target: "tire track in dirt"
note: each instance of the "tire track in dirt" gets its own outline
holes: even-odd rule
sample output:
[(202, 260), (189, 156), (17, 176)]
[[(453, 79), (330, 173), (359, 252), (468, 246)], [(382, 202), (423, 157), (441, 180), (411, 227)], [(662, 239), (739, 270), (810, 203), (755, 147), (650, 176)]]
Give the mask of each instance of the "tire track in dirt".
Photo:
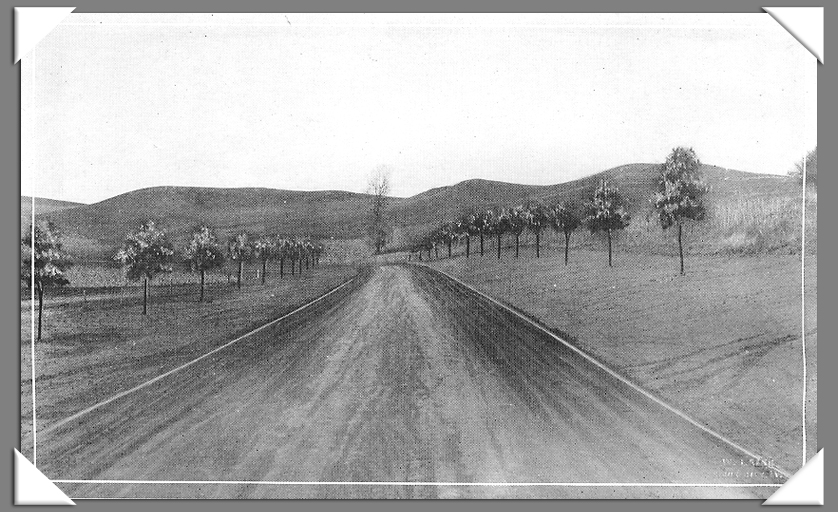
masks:
[[(747, 476), (730, 475), (730, 461), (742, 458), (739, 453), (674, 415), (521, 319), (426, 269), (384, 265), (353, 292), (279, 323), (184, 370), (65, 425), (39, 440), (40, 469), (53, 479), (71, 480), (60, 484), (72, 496), (265, 498), (588, 497), (767, 497), (779, 480), (760, 467)], [(706, 484), (686, 487), (643, 487), (532, 485), (557, 483)], [(73, 482), (78, 479), (191, 481), (181, 484)], [(718, 483), (756, 487), (715, 487)], [(226, 481), (220, 484), (193, 482), (201, 480)]]

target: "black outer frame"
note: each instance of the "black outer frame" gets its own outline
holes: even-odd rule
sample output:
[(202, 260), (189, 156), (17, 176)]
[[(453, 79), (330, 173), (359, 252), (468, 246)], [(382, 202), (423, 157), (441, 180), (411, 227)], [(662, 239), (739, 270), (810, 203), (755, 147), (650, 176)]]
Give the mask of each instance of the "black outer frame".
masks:
[[(20, 65), (13, 65), (14, 6), (76, 6), (75, 12), (443, 12), (762, 12), (763, 3), (758, 0), (719, 0), (678, 4), (657, 0), (634, 0), (630, 3), (613, 0), (590, 0), (572, 5), (558, 5), (547, 0), (520, 0), (512, 5), (497, 1), (463, 0), (397, 4), (380, 0), (358, 0), (348, 3), (337, 0), (313, 0), (306, 2), (271, 2), (264, 0), (240, 0), (233, 2), (190, 0), (148, 0), (140, 4), (123, 1), (85, 0), (62, 2), (25, 0), (13, 3), (9, 0), (1, 0), (0, 25), (9, 31), (2, 41), (8, 59), (0, 65), (0, 126), (3, 132), (0, 138), (1, 178), (0, 199), (3, 240), (10, 241), (0, 247), (0, 261), (4, 267), (0, 275), (2, 326), (0, 396), (7, 412), (3, 417), (2, 438), (7, 451), (8, 463), (0, 466), (0, 484), (4, 497), (0, 502), (1, 508), (12, 507), (14, 482), (12, 449), (20, 446), (19, 349), (19, 298), (13, 272), (19, 264), (19, 253), (13, 243), (19, 236), (20, 176)], [(517, 500), (513, 503), (485, 500), (428, 501), (318, 500), (178, 500), (83, 500), (76, 504), (82, 510), (124, 510), (167, 509), (174, 505), (183, 510), (226, 510), (233, 507), (249, 510), (273, 510), (287, 508), (317, 510), (334, 508), (343, 510), (448, 509), (474, 510), (519, 508), (529, 510), (554, 510), (558, 507), (576, 510), (699, 510), (714, 509), (753, 510), (761, 505), (761, 500), (688, 500), (666, 501), (642, 500)], [(827, 134), (835, 133), (830, 125), (836, 118), (835, 106), (825, 92), (837, 89), (833, 66), (818, 65), (818, 86), (821, 96), (818, 106), (819, 132)], [(820, 406), (818, 410), (818, 448), (824, 447), (834, 428), (834, 408)], [(822, 274), (819, 280), (826, 304), (834, 303), (835, 282), (833, 275)], [(818, 354), (822, 367), (829, 368), (837, 356), (834, 343), (822, 343)], [(836, 377), (832, 372), (822, 372), (820, 388), (834, 389)], [(828, 144), (821, 148), (821, 162), (834, 163), (833, 146)], [(827, 245), (824, 254), (833, 257), (835, 236), (820, 237)], [(775, 4), (783, 6), (811, 6), (811, 1), (787, 0)], [(827, 201), (820, 208), (826, 208), (826, 218), (834, 218), (834, 202)], [(833, 319), (827, 317), (824, 324), (828, 334), (838, 332)], [(831, 189), (835, 181), (829, 173), (820, 182)], [(831, 8), (825, 9), (825, 26), (830, 26)], [(829, 42), (829, 30), (825, 28), (825, 42)], [(829, 486), (825, 484), (829, 503)], [(830, 55), (833, 47), (823, 52)]]

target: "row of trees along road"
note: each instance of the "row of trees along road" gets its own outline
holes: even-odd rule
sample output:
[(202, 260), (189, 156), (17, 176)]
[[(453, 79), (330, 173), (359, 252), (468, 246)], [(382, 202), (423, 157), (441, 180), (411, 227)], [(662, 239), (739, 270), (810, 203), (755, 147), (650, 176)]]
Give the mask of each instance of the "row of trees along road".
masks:
[[(501, 259), (502, 237), (507, 234), (515, 236), (515, 258), (520, 256), (520, 236), (528, 229), (535, 237), (535, 256), (540, 257), (541, 237), (544, 230), (551, 229), (564, 235), (564, 263), (568, 265), (571, 234), (584, 224), (592, 234), (601, 232), (606, 234), (608, 247), (608, 266), (613, 266), (612, 236), (615, 232), (627, 228), (630, 222), (629, 206), (617, 188), (602, 180), (581, 210), (572, 203), (564, 202), (551, 206), (535, 203), (491, 210), (465, 216), (456, 221), (445, 223), (422, 238), (411, 250), (410, 259), (415, 255), (420, 262), (424, 251), (431, 258), (432, 251), (438, 259), (439, 245), (446, 245), (449, 258), (452, 253), (452, 244), (457, 241), (465, 241), (465, 257), (471, 256), (471, 237), (478, 237), (480, 257), (484, 255), (484, 241), (486, 237), (496, 237), (497, 258)], [(682, 225), (685, 220), (702, 220), (705, 215), (703, 196), (709, 188), (702, 182), (699, 172), (700, 162), (693, 148), (676, 147), (660, 167), (656, 194), (650, 199), (658, 214), (661, 226), (664, 230), (676, 226), (681, 275), (685, 274)]]
[[(204, 300), (205, 273), (223, 265), (226, 258), (238, 264), (237, 288), (241, 288), (242, 269), (245, 262), (258, 261), (262, 263), (261, 282), (266, 283), (267, 261), (279, 261), (281, 278), (285, 273), (285, 262), (289, 261), (292, 274), (319, 264), (325, 249), (323, 245), (307, 238), (297, 239), (269, 235), (253, 238), (246, 233), (239, 233), (228, 240), (226, 244), (220, 243), (210, 227), (202, 226), (194, 232), (187, 246), (182, 250), (180, 261), (192, 271), (200, 274), (200, 302)], [(70, 258), (63, 250), (60, 236), (54, 224), (48, 221), (36, 222), (21, 238), (21, 259), (20, 278), (22, 283), (32, 288), (38, 299), (38, 319), (37, 340), (41, 340), (43, 303), (45, 288), (67, 286), (70, 282), (65, 273), (71, 266)], [(129, 234), (114, 258), (124, 266), (127, 278), (132, 281), (143, 280), (143, 315), (147, 314), (149, 282), (159, 274), (172, 272), (178, 259), (176, 251), (166, 234), (152, 222), (146, 222), (137, 231)]]
[[(246, 262), (257, 261), (262, 263), (261, 282), (266, 283), (267, 261), (280, 261), (280, 278), (284, 277), (286, 259), (290, 262), (291, 274), (298, 267), (300, 273), (311, 266), (319, 264), (325, 247), (308, 239), (293, 239), (270, 235), (255, 238), (245, 232), (238, 233), (229, 239), (226, 244), (221, 244), (210, 228), (203, 226), (193, 233), (189, 243), (183, 250), (181, 259), (190, 269), (200, 275), (200, 302), (204, 299), (205, 273), (224, 264), (225, 258), (237, 263), (237, 287), (241, 289), (243, 267)], [(175, 251), (165, 232), (156, 227), (153, 222), (147, 222), (136, 232), (128, 235), (123, 246), (113, 258), (126, 267), (126, 276), (133, 281), (143, 280), (143, 314), (147, 314), (148, 284), (156, 275), (172, 271), (175, 260)]]

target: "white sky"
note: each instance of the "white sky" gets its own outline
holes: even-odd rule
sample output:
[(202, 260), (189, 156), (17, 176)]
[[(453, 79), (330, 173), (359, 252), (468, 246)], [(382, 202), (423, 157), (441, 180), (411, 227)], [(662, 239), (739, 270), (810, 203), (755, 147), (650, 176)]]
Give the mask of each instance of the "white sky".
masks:
[(705, 163), (754, 172), (785, 173), (816, 141), (815, 59), (767, 14), (685, 15), (420, 16), (194, 15), (132, 15), (72, 14), (24, 59), (22, 74), (22, 194), (92, 203), (133, 189), (161, 185), (232, 187), (252, 186), (304, 190), (333, 189), (364, 191), (368, 175), (379, 164), (391, 167), (394, 195), (406, 196), (473, 177), (531, 184), (555, 184), (625, 163), (662, 161), (674, 145), (691, 145)]

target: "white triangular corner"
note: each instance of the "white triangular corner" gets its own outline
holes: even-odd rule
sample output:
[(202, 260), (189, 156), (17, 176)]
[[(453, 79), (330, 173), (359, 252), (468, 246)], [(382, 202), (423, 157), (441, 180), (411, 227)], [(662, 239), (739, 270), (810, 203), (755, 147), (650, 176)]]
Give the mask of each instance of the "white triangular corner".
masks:
[(824, 7), (762, 7), (770, 15), (805, 47), (823, 64), (824, 42)]
[(73, 11), (76, 7), (15, 7), (15, 43), (14, 64), (22, 58)]
[(15, 488), (14, 505), (76, 505), (73, 501), (68, 497), (51, 481), (32, 464), (32, 463), (15, 448)]
[(821, 449), (809, 462), (796, 473), (781, 487), (765, 501), (762, 505), (824, 505), (824, 472), (823, 449)]

